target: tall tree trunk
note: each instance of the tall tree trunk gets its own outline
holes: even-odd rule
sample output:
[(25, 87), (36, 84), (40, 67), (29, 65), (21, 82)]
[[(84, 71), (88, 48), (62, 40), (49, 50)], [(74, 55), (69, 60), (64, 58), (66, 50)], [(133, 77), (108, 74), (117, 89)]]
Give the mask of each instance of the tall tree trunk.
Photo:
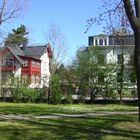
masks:
[(135, 43), (134, 58), (135, 65), (137, 80), (137, 87), (138, 101), (139, 115), (139, 123), (140, 121), (140, 30), (139, 32), (135, 32)]
[(123, 103), (122, 98), (122, 89), (121, 87), (118, 91), (118, 93), (120, 97), (120, 104), (122, 104)]

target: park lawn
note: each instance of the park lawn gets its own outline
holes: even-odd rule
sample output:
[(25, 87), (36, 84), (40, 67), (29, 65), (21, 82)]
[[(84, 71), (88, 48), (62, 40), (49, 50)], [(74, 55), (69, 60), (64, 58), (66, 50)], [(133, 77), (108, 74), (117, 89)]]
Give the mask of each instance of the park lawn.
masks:
[(91, 116), (75, 118), (67, 117), (50, 118), (44, 119), (39, 119), (19, 120), (0, 120), (0, 140), (139, 140), (140, 138), (140, 123), (137, 122), (138, 118), (137, 115), (113, 115), (109, 116)]
[(58, 105), (38, 104), (28, 103), (0, 103), (0, 114), (14, 114), (31, 115), (41, 115), (57, 113), (72, 114), (76, 114), (89, 112), (100, 111), (112, 111), (110, 112), (119, 111), (124, 111), (122, 112), (129, 111), (138, 111), (138, 107), (136, 106), (125, 105), (113, 104), (100, 104), (102, 105), (96, 104), (92, 104), (94, 105), (88, 104), (90, 105), (84, 104), (74, 104), (68, 105), (64, 104)]
[(119, 105), (115, 104), (101, 105), (87, 105), (83, 104), (69, 105), (58, 105), (38, 104), (34, 104), (28, 103), (26, 104), (22, 103), (16, 104), (18, 103), (0, 103), (0, 115), (7, 114), (29, 115), (29, 119), (25, 120), (7, 119), (0, 119), (0, 140), (90, 140), (94, 139), (101, 140), (140, 140), (140, 123), (138, 123), (138, 115), (125, 115), (95, 116), (75, 117), (64, 117), (50, 118), (36, 119), (32, 117), (33, 115), (54, 114), (58, 113), (71, 114), (77, 114), (89, 112), (108, 111), (136, 111), (139, 109), (135, 106)]

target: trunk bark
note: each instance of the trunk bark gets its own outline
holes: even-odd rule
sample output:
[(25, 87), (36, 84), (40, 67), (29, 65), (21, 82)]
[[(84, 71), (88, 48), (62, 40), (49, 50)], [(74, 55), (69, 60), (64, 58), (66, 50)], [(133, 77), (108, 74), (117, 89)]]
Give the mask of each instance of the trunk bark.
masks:
[(120, 104), (122, 104), (123, 103), (122, 98), (122, 88), (118, 90), (118, 93), (120, 97)]
[(140, 32), (136, 32), (138, 33), (135, 33), (135, 43), (134, 58), (135, 66), (137, 81), (137, 87), (138, 101), (138, 106), (139, 110), (138, 108), (139, 114), (139, 123), (140, 121)]

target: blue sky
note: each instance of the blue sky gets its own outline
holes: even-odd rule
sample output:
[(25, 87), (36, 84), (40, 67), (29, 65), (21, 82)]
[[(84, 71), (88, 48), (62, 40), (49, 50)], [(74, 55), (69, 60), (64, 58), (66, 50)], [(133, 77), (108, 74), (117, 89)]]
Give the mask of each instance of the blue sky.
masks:
[(27, 28), (30, 33), (29, 34), (30, 44), (38, 44), (47, 43), (45, 37), (43, 33), (47, 32), (48, 28), (49, 28), (50, 24), (55, 24), (59, 26), (62, 32), (66, 39), (66, 41), (68, 45), (68, 54), (70, 57), (74, 55), (78, 47), (85, 45), (87, 45), (88, 36), (100, 33), (102, 32), (102, 28), (99, 26), (93, 26), (88, 33), (85, 34), (84, 32), (86, 29), (86, 20), (89, 18), (96, 16), (99, 11), (98, 8), (100, 5), (100, 0), (29, 0), (29, 5), (25, 12), (19, 18), (14, 20), (3, 27), (5, 31), (11, 31), (12, 28), (16, 28), (21, 25), (19, 24), (24, 24)]

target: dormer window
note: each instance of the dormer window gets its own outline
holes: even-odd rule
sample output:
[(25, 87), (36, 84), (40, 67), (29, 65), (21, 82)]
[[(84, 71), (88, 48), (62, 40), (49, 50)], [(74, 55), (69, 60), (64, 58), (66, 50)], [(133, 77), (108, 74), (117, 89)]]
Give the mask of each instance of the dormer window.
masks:
[(28, 66), (28, 62), (29, 61), (25, 60), (23, 66), (26, 67)]
[(104, 36), (100, 35), (98, 36), (93, 36), (94, 42), (93, 40), (93, 45), (96, 46), (107, 46), (109, 41), (109, 40), (108, 36)]
[(11, 59), (6, 59), (5, 64), (7, 66), (12, 66), (13, 64), (13, 60)]

